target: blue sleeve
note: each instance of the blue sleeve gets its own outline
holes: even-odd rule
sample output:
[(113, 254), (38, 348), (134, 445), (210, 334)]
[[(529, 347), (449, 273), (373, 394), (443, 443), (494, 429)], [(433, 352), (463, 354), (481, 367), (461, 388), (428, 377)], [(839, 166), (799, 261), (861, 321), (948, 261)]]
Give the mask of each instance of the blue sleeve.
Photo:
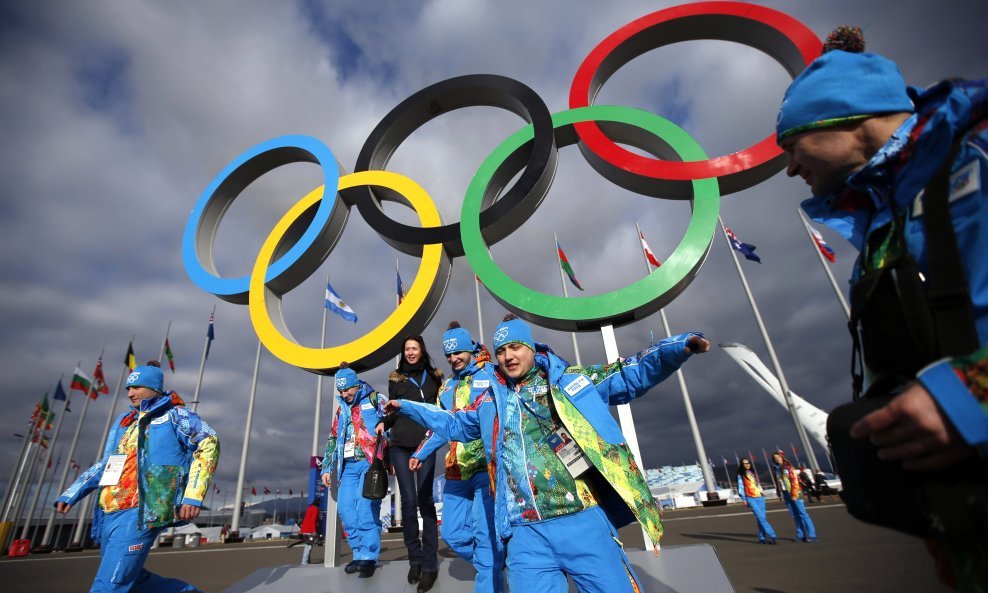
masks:
[(747, 502), (747, 498), (745, 494), (745, 489), (744, 489), (742, 476), (739, 474), (737, 477), (737, 491), (743, 502)]
[(116, 418), (104, 445), (102, 457), (99, 461), (80, 475), (71, 486), (64, 491), (54, 503), (61, 502), (73, 505), (97, 488), (102, 476), (106, 462), (115, 449), (120, 437), (118, 428), (122, 419), (129, 412), (125, 412)]
[(412, 456), (420, 461), (426, 459), (449, 442), (448, 440), (438, 435), (430, 430)]
[[(988, 403), (980, 401), (970, 386), (973, 379), (967, 377), (978, 372), (976, 365), (968, 365), (964, 359), (948, 359), (933, 364), (924, 369), (917, 375), (918, 379), (929, 392), (966, 443), (978, 449), (984, 456), (988, 451)], [(978, 358), (988, 352), (987, 348), (968, 358)], [(967, 383), (961, 378), (960, 374), (965, 376)]]
[(403, 400), (398, 413), (409, 418), (448, 441), (468, 442), (481, 438), (480, 417), (478, 410), (479, 405), (493, 404), (488, 395), (481, 400), (476, 401), (470, 407), (452, 412), (443, 410), (432, 404)]
[(330, 473), (335, 464), (337, 444), (337, 435), (339, 426), (339, 422), (342, 408), (337, 408), (332, 425), (330, 433), (327, 439), (322, 462), (320, 475)]
[(218, 462), (220, 446), (216, 432), (198, 415), (184, 407), (175, 407), (170, 412), (177, 434), (186, 450), (191, 452), (191, 458), (188, 470), (188, 479), (182, 501), (182, 505), (202, 506)]
[(686, 343), (693, 336), (704, 336), (694, 331), (667, 338), (635, 355), (601, 367), (587, 367), (586, 371), (604, 402), (613, 405), (625, 404), (642, 395), (677, 371), (692, 354)]

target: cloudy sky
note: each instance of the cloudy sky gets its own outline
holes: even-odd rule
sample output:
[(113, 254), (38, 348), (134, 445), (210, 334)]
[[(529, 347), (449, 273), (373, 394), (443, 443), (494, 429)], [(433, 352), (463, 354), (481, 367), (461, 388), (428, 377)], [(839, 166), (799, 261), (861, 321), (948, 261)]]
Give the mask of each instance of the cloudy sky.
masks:
[[(217, 173), (249, 147), (285, 134), (308, 134), (327, 144), (348, 172), (372, 129), (399, 101), (431, 84), (460, 74), (489, 73), (515, 78), (537, 91), (553, 113), (567, 109), (570, 83), (582, 60), (600, 41), (625, 24), (676, 2), (506, 1), (485, 3), (448, 1), (424, 2), (6, 2), (0, 10), (0, 66), (2, 255), (0, 393), (6, 413), (0, 419), (0, 479), (6, 479), (21, 444), (17, 438), (38, 399), (61, 379), (67, 384), (77, 363), (90, 374), (102, 350), (110, 389), (116, 386), (131, 335), (140, 363), (159, 356), (168, 323), (177, 372), (166, 372), (166, 385), (193, 399), (210, 308), (216, 306), (216, 337), (204, 375), (199, 411), (219, 433), (223, 452), (216, 478), (225, 493), (234, 490), (257, 342), (246, 307), (223, 302), (193, 285), (182, 264), (181, 239), (190, 209)], [(742, 240), (756, 245), (763, 263), (742, 262), (792, 390), (825, 410), (849, 399), (849, 341), (842, 312), (796, 214), (807, 188), (781, 173), (755, 187), (723, 198), (721, 215)], [(616, 290), (645, 273), (634, 229), (637, 220), (659, 260), (673, 252), (690, 218), (688, 203), (645, 197), (618, 188), (592, 171), (575, 147), (561, 148), (554, 184), (536, 213), (507, 239), (492, 247), (494, 258), (510, 275), (536, 291), (561, 292), (551, 233), (557, 234), (587, 295)], [(755, 48), (722, 41), (696, 40), (654, 49), (615, 72), (595, 101), (647, 109), (682, 125), (712, 156), (734, 153), (769, 135), (789, 77), (778, 63)], [(924, 86), (947, 76), (984, 77), (988, 43), (980, 27), (988, 11), (978, 0), (942, 2), (933, 14), (927, 2), (758, 2), (794, 16), (822, 38), (840, 23), (863, 26), (870, 49), (896, 59), (909, 83)], [(319, 270), (283, 299), (287, 323), (300, 343), (318, 347), (325, 277), (361, 316), (356, 326), (331, 315), (326, 341), (339, 345), (367, 333), (394, 308), (395, 258), (407, 286), (419, 260), (396, 252), (374, 233), (354, 208), (339, 244)], [(798, 442), (788, 415), (723, 352), (716, 350), (685, 365), (685, 375), (707, 452), (719, 469), (721, 457)], [(447, 222), (459, 220), (462, 197), (476, 168), (497, 145), (525, 122), (496, 107), (470, 107), (444, 115), (417, 129), (395, 152), (387, 168), (411, 177), (429, 191)], [(263, 352), (246, 477), (257, 486), (296, 490), (305, 483), (312, 439), (316, 378)], [(250, 186), (232, 205), (218, 231), (214, 261), (223, 276), (248, 275), (266, 234), (289, 207), (321, 182), (320, 166), (302, 163), (280, 167)], [(724, 241), (718, 236), (696, 280), (666, 309), (673, 332), (698, 329), (717, 342), (746, 343), (768, 363), (767, 354)], [(646, 468), (694, 461), (696, 456), (677, 382), (669, 380), (632, 405)], [(433, 354), (449, 319), (477, 331), (473, 275), (463, 258), (455, 260), (446, 296), (424, 335)], [(104, 395), (90, 406), (74, 458), (84, 466), (93, 462), (112, 398)], [(663, 333), (656, 316), (616, 329), (619, 350), (630, 355)], [(826, 228), (822, 233), (838, 254), (834, 274), (845, 287), (855, 253)], [(604, 362), (601, 335), (592, 331), (577, 336), (583, 362)], [(84, 404), (78, 392), (54, 450), (64, 455)], [(571, 339), (561, 331), (536, 331), (563, 356), (574, 361)], [(506, 310), (482, 291), (483, 322), (487, 333)], [(389, 364), (363, 374), (371, 384), (385, 390)], [(415, 221), (408, 208), (386, 203), (384, 212), (403, 222)], [(323, 407), (320, 441), (329, 429), (328, 405)]]

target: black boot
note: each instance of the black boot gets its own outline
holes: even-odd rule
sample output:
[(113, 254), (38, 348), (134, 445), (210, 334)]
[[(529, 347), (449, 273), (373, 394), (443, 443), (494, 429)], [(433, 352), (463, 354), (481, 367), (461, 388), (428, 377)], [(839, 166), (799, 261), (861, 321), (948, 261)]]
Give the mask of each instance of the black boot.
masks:
[(367, 578), (372, 577), (376, 569), (376, 561), (372, 560), (360, 560), (358, 566), (359, 578)]
[(421, 565), (410, 565), (407, 577), (408, 584), (413, 584), (418, 583), (422, 575)]
[(430, 590), (436, 582), (438, 575), (438, 571), (423, 571), (417, 587), (417, 593), (424, 593)]
[(345, 565), (344, 570), (346, 574), (352, 574), (357, 572), (359, 564), (359, 560), (353, 560)]

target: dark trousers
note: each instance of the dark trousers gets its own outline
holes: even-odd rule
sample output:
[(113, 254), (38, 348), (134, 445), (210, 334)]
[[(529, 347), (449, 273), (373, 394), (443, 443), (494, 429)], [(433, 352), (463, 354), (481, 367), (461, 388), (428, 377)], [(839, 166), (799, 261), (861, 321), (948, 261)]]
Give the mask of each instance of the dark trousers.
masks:
[[(420, 565), (423, 571), (438, 571), (437, 551), (438, 541), (437, 515), (433, 498), (433, 485), (435, 466), (435, 453), (422, 461), (422, 466), (416, 473), (409, 470), (408, 463), (413, 451), (397, 446), (390, 447), (391, 459), (400, 491), (404, 542), (408, 551), (409, 565)], [(417, 517), (420, 513), (422, 518), (421, 539)]]

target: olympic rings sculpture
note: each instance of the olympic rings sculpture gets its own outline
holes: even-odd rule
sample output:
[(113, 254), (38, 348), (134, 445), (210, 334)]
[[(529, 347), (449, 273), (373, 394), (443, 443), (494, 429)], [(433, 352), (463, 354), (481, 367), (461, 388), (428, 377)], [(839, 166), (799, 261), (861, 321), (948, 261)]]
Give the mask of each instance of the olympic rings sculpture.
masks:
[[(200, 196), (188, 220), (183, 237), (183, 263), (194, 284), (228, 302), (247, 304), (254, 329), (264, 346), (282, 361), (318, 374), (333, 374), (345, 360), (358, 371), (384, 364), (398, 349), (403, 335), (422, 332), (438, 308), (449, 281), (452, 259), (463, 255), (490, 293), (509, 310), (539, 325), (562, 330), (592, 330), (607, 324), (622, 325), (644, 318), (672, 301), (694, 279), (708, 252), (716, 230), (720, 196), (753, 186), (784, 167), (784, 157), (771, 136), (741, 153), (710, 159), (687, 132), (657, 115), (628, 107), (592, 105), (592, 100), (609, 76), (637, 55), (669, 43), (699, 39), (731, 40), (761, 49), (781, 63), (795, 77), (819, 52), (822, 42), (805, 26), (781, 12), (738, 2), (704, 2), (665, 9), (629, 23), (604, 40), (584, 59), (571, 88), (569, 110), (551, 115), (542, 99), (525, 84), (499, 75), (468, 75), (441, 81), (410, 96), (385, 116), (368, 138), (358, 156), (354, 173), (347, 175), (329, 147), (308, 136), (283, 136), (250, 148), (221, 171)], [(531, 291), (499, 270), (487, 247), (509, 236), (532, 215), (546, 195), (555, 172), (558, 148), (576, 144), (592, 168), (616, 185), (648, 196), (691, 200), (692, 215), (684, 237), (662, 267), (637, 282), (603, 295), (567, 298)], [(418, 270), (405, 298), (387, 318), (364, 336), (349, 343), (327, 348), (308, 348), (295, 341), (281, 314), (281, 297), (304, 281), (326, 260), (341, 235), (353, 205), (381, 238), (401, 252), (421, 258)], [(497, 106), (521, 116), (528, 124), (501, 143), (481, 164), (463, 199), (460, 222), (446, 225), (429, 195), (412, 179), (383, 169), (398, 146), (423, 124), (444, 113), (466, 106)], [(246, 187), (270, 170), (295, 161), (321, 164), (325, 183), (307, 194), (284, 215), (264, 241), (249, 277), (220, 278), (211, 257), (218, 225), (231, 204)], [(383, 214), (381, 201), (393, 201), (414, 209), (421, 226), (402, 225)], [(653, 156), (640, 156), (615, 144), (620, 141)]]

